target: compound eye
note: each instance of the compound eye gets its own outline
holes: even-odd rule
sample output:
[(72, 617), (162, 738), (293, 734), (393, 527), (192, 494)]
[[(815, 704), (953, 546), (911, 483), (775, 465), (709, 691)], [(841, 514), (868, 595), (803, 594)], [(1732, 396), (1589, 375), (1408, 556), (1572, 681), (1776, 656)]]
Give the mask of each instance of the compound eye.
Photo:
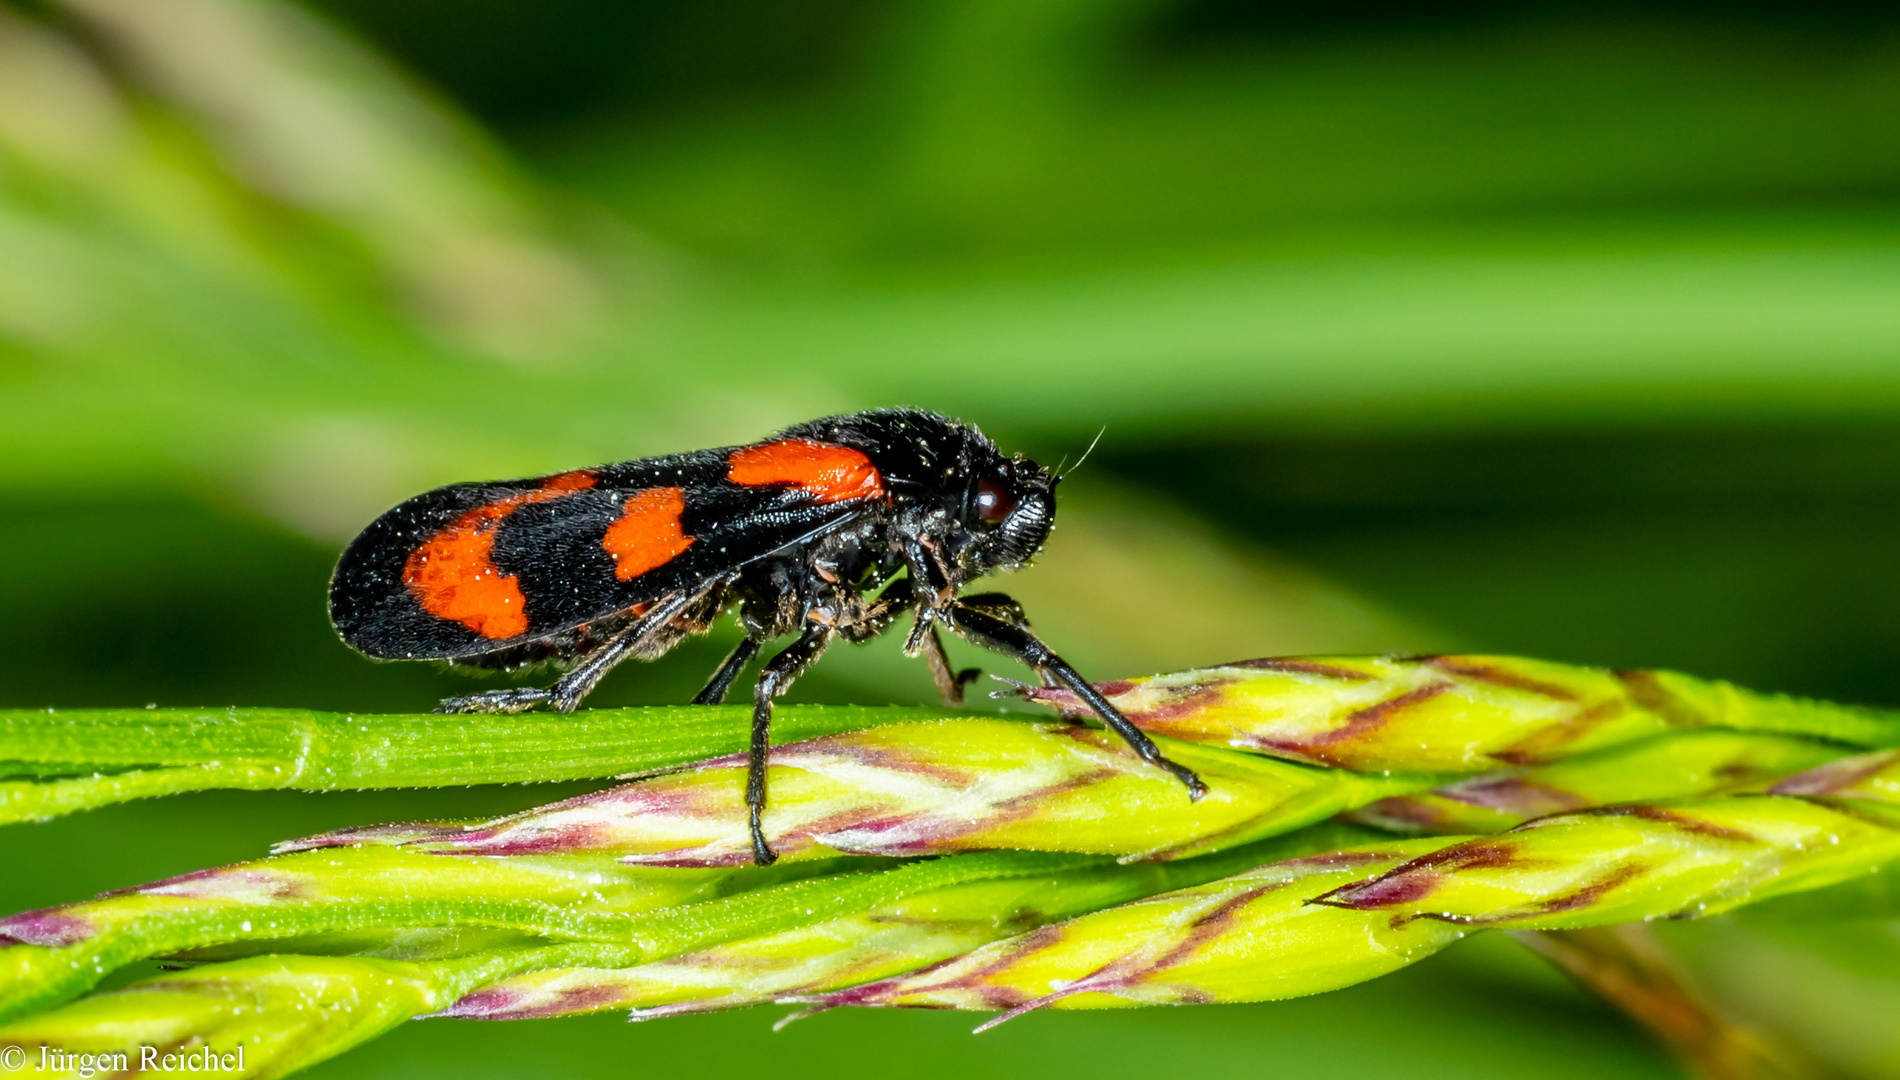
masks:
[(978, 519), (987, 524), (994, 525), (1003, 522), (1016, 507), (1017, 503), (1016, 495), (1005, 481), (992, 478), (985, 478), (978, 481), (972, 506)]

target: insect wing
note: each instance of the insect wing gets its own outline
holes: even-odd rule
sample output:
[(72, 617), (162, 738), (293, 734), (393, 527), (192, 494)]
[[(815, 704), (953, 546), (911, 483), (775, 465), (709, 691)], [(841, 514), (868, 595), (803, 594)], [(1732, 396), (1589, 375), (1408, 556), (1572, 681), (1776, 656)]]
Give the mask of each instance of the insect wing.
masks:
[(494, 652), (564, 632), (689, 589), (865, 512), (871, 497), (827, 498), (791, 483), (749, 484), (728, 479), (740, 448), (628, 463), (519, 481), (452, 485), (415, 497), (381, 516), (349, 546), (339, 563), (331, 584), (331, 618), (349, 645), (379, 658), (455, 658)]

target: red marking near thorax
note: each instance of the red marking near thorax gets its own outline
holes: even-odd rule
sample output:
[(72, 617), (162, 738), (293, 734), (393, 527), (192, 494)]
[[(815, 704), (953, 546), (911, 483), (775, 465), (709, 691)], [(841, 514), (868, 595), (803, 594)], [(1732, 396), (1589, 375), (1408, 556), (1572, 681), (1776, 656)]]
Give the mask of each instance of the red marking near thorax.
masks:
[(602, 540), (602, 547), (614, 557), (616, 577), (628, 581), (666, 563), (684, 551), (695, 541), (684, 534), (681, 519), (685, 506), (683, 488), (665, 487), (637, 492), (626, 501), (623, 515), (608, 528)]
[(491, 559), (496, 530), (506, 517), (522, 506), (553, 500), (595, 487), (597, 480), (593, 471), (583, 470), (551, 476), (537, 489), (521, 492), (466, 512), (411, 553), (404, 564), (403, 581), (425, 611), (436, 617), (459, 623), (486, 638), (498, 640), (526, 634), (529, 625), (518, 577), (500, 572)]
[(865, 455), (847, 447), (800, 439), (787, 439), (734, 450), (730, 456), (729, 481), (744, 486), (786, 486), (798, 488), (825, 502), (884, 496), (886, 492), (877, 469)]

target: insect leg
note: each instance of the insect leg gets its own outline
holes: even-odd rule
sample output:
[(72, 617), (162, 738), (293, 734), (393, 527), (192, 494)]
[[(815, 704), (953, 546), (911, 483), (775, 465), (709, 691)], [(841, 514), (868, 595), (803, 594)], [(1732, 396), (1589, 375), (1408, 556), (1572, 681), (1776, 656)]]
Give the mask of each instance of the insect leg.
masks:
[(950, 576), (934, 549), (920, 542), (914, 541), (906, 545), (905, 558), (913, 584), (912, 589), (927, 602), (934, 597), (937, 606), (954, 599), (954, 590)]
[(879, 636), (901, 615), (916, 606), (910, 582), (906, 579), (900, 578), (888, 585), (874, 600), (862, 606), (860, 610), (834, 623), (838, 636), (855, 643), (860, 643)]
[(909, 578), (899, 578), (889, 584), (865, 610), (861, 618), (852, 626), (840, 628), (842, 633), (854, 640), (867, 640), (880, 634), (900, 615), (915, 604), (914, 588)]
[(439, 713), (511, 713), (525, 711), (544, 704), (560, 712), (571, 712), (609, 670), (636, 650), (651, 635), (661, 630), (687, 606), (699, 598), (699, 594), (681, 593), (657, 605), (634, 624), (613, 637), (549, 688), (516, 688), (443, 699), (435, 710)]
[(450, 713), (479, 712), (521, 712), (544, 704), (560, 712), (571, 712), (600, 679), (632, 649), (637, 640), (639, 626), (634, 626), (622, 631), (551, 687), (545, 688), (516, 688), (460, 697), (444, 699), (435, 711)]
[(745, 637), (734, 649), (722, 663), (705, 686), (692, 700), (692, 704), (717, 704), (723, 702), (732, 683), (747, 663), (760, 649), (762, 642), (754, 637)]
[[(1033, 630), (1020, 603), (1006, 594), (997, 592), (961, 596), (957, 600), (962, 606), (975, 609), (1033, 634)], [(1061, 684), (1047, 668), (1035, 668), (1038, 680), (1045, 687), (1055, 687)]]
[(785, 693), (796, 678), (825, 651), (834, 632), (830, 627), (810, 624), (796, 641), (767, 662), (755, 686), (755, 701), (749, 753), (746, 793), (750, 834), (756, 865), (768, 865), (777, 860), (762, 833), (761, 818), (766, 798), (766, 767), (770, 746), (769, 740), (774, 698)]
[(1207, 787), (1194, 772), (1164, 756), (1156, 745), (1065, 661), (1038, 639), (1023, 622), (1008, 621), (985, 611), (954, 602), (939, 613), (957, 633), (978, 644), (1009, 656), (1041, 671), (1046, 671), (1074, 692), (1145, 760), (1171, 773), (1187, 786), (1191, 800), (1197, 801), (1207, 793)]
[(1026, 630), (1030, 629), (1026, 614), (1018, 601), (1006, 594), (998, 592), (959, 596), (957, 602), (959, 606), (976, 610)]
[[(981, 670), (973, 667), (960, 670), (952, 668), (940, 634), (933, 622), (925, 635), (922, 651), (932, 678), (946, 705), (961, 705), (964, 701), (964, 686), (980, 677)], [(920, 613), (919, 619), (927, 618)]]
[(524, 711), (546, 704), (561, 712), (570, 712), (601, 677), (629, 651), (637, 628), (630, 627), (610, 639), (582, 664), (566, 674), (550, 688), (513, 688), (443, 699), (435, 710), (439, 713), (511, 713)]
[(547, 703), (551, 699), (552, 691), (548, 688), (512, 688), (484, 692), (472, 695), (443, 698), (433, 711), (437, 713), (513, 713), (526, 711)]
[(957, 705), (965, 700), (962, 687), (980, 676), (978, 668), (953, 671), (927, 609), (917, 604), (911, 579), (899, 578), (893, 582), (856, 618), (838, 626), (839, 635), (852, 642), (861, 642), (880, 635), (907, 609), (914, 610), (918, 621), (906, 639), (905, 652), (909, 656), (925, 655), (933, 680), (946, 704)]

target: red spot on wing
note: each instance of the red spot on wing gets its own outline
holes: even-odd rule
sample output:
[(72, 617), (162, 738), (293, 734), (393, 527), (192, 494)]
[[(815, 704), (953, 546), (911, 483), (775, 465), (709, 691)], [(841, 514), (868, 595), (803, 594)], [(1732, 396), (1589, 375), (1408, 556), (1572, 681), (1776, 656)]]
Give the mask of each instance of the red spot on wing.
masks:
[(685, 506), (683, 488), (665, 487), (637, 492), (626, 501), (623, 515), (609, 526), (602, 540), (602, 546), (615, 559), (615, 574), (621, 581), (628, 581), (670, 561), (694, 543), (694, 538), (684, 534), (681, 519)]
[(552, 496), (543, 493), (565, 494), (594, 488), (598, 482), (594, 470), (576, 470), (549, 477), (543, 481), (540, 490), (532, 494), (526, 501), (531, 502), (545, 501)]
[(798, 488), (825, 502), (884, 496), (885, 489), (877, 469), (865, 455), (847, 447), (799, 439), (787, 439), (734, 450), (730, 457), (729, 481), (744, 486), (786, 486)]
[(519, 636), (529, 630), (524, 598), (516, 576), (502, 573), (491, 560), (496, 530), (506, 517), (522, 506), (549, 501), (594, 487), (597, 481), (593, 471), (581, 470), (549, 477), (537, 489), (521, 492), (466, 512), (408, 555), (402, 579), (424, 610), (436, 617), (455, 622), (484, 637), (497, 640)]

